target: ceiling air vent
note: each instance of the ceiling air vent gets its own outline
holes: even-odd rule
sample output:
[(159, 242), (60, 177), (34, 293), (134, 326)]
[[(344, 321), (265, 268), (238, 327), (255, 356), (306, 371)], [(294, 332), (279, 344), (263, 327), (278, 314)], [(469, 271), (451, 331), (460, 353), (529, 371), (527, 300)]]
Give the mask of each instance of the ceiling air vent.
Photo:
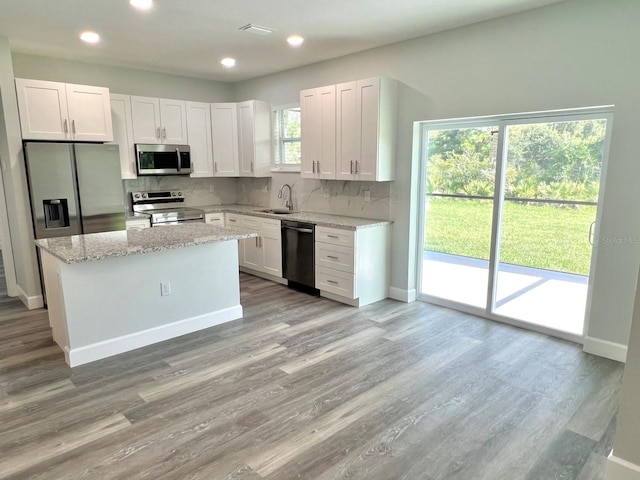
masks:
[(268, 35), (275, 31), (266, 27), (260, 26), (253, 24), (247, 24), (247, 25), (240, 27), (239, 30), (241, 30), (249, 32), (258, 35)]

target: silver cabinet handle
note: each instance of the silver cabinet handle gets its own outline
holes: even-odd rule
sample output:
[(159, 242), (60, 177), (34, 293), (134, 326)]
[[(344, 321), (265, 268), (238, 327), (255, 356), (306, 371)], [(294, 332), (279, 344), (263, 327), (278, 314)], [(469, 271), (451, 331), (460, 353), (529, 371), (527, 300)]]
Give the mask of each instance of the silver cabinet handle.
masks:
[(316, 162), (314, 161), (312, 161), (312, 168), (314, 175), (316, 172)]
[(214, 162), (214, 173), (217, 173), (218, 169), (217, 168), (217, 162)]
[(159, 139), (160, 139), (160, 127), (157, 127), (156, 130), (156, 138)]
[(355, 163), (355, 174), (358, 174), (359, 172), (359, 163), (357, 160)]
[(167, 138), (166, 133), (166, 127), (163, 127), (162, 131), (163, 133), (163, 139), (166, 139)]
[(354, 163), (352, 160), (350, 163), (350, 174), (353, 174), (354, 172)]
[(65, 135), (68, 134), (68, 120), (66, 119), (65, 118), (63, 127)]
[(316, 169), (318, 174), (322, 173), (321, 172), (320, 165), (320, 161), (315, 162), (317, 163), (317, 169)]
[(254, 170), (254, 165), (253, 161), (251, 161), (250, 166), (250, 170), (253, 174)]
[(76, 132), (75, 119), (73, 119), (72, 122), (72, 132), (75, 136)]
[(263, 241), (262, 237), (258, 237), (259, 239), (259, 245), (261, 249), (263, 246)]
[(327, 234), (328, 239), (329, 238), (338, 239), (339, 237), (337, 235)]
[(333, 280), (327, 280), (327, 283), (334, 284), (334, 285), (338, 285), (338, 282)]
[(338, 260), (338, 257), (336, 256), (327, 255), (327, 258), (331, 259)]
[(180, 150), (177, 146), (176, 148), (177, 162), (177, 171), (180, 172), (181, 170), (181, 163)]
[(229, 218), (228, 221), (233, 223), (237, 222), (237, 219), (231, 218)]

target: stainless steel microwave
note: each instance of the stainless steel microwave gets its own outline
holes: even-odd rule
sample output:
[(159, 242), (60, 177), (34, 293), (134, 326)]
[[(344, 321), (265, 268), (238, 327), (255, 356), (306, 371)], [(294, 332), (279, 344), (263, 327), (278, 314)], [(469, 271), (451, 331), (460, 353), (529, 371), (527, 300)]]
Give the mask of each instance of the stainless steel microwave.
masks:
[(137, 171), (138, 175), (189, 175), (192, 171), (192, 166), (190, 154), (190, 147), (186, 145), (154, 144), (136, 144), (135, 148)]

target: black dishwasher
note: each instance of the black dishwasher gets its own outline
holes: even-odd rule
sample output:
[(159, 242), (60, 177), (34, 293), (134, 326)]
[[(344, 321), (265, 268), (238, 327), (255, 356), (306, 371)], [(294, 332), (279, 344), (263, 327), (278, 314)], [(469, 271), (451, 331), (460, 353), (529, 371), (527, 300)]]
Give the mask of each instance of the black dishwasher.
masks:
[(282, 246), (283, 277), (288, 280), (290, 287), (310, 293), (317, 294), (320, 292), (315, 288), (314, 249), (314, 237), (315, 225), (310, 223), (286, 220), (281, 220)]

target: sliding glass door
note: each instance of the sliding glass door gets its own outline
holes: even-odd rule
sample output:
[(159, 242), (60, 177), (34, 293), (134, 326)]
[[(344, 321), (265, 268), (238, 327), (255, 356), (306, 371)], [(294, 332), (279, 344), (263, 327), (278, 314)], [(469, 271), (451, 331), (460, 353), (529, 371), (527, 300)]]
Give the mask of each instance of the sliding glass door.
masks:
[(479, 125), (467, 127), (427, 130), (427, 172), (426, 183), (423, 262), (422, 292), (428, 295), (463, 304), (481, 308), (486, 305), (489, 274), (489, 262), (496, 173), (497, 125)]
[(423, 133), (423, 172), (424, 206), (422, 217), (422, 256), (420, 266), (420, 298), (498, 319), (516, 320), (550, 330), (576, 335), (583, 333), (602, 169), (610, 125), (610, 112), (603, 111), (589, 114), (566, 114), (562, 116), (520, 117), (514, 116), (469, 123), (426, 124)]

